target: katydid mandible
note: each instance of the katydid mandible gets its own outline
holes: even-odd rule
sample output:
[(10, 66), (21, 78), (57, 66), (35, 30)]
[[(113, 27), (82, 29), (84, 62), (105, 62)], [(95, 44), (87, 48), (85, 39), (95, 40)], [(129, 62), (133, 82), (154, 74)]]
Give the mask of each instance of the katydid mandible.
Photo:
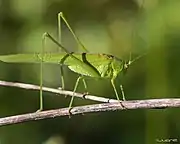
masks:
[[(113, 88), (117, 99), (118, 100), (120, 101), (114, 82), (118, 74), (124, 72), (122, 71), (127, 70), (130, 64), (141, 57), (142, 56), (136, 57), (132, 62), (131, 59), (127, 62), (112, 55), (106, 54), (96, 54), (84, 53), (88, 52), (86, 48), (75, 34), (65, 18), (62, 12), (61, 11), (58, 15), (58, 40), (54, 39), (48, 32), (44, 33), (42, 39), (42, 49), (41, 53), (35, 54), (21, 54), (1, 55), (0, 57), (0, 61), (6, 62), (9, 63), (40, 63), (40, 106), (39, 110), (43, 110), (43, 97), (42, 92), (43, 80), (42, 82), (43, 76), (43, 63), (45, 63), (60, 64), (61, 78), (62, 89), (64, 89), (64, 81), (62, 65), (67, 65), (68, 68), (72, 71), (80, 75), (76, 81), (73, 92), (75, 92), (77, 89), (80, 80), (82, 80), (85, 88), (87, 91), (87, 86), (86, 82), (84, 78), (86, 77), (99, 78), (105, 78), (110, 79)], [(63, 20), (75, 39), (78, 45), (86, 52), (79, 54), (71, 52), (68, 51), (61, 43), (61, 19)], [(46, 38), (48, 38), (56, 44), (60, 49), (64, 51), (65, 52), (57, 53), (45, 53), (45, 44)], [(125, 100), (123, 89), (121, 84), (120, 89), (121, 87), (122, 96), (122, 100)], [(69, 106), (71, 109), (74, 97), (75, 96), (72, 96)]]

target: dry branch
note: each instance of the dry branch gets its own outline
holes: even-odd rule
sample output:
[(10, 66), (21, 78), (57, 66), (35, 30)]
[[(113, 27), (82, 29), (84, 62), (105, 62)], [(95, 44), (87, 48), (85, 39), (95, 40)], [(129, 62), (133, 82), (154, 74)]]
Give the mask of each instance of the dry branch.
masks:
[[(70, 111), (69, 108), (64, 108), (52, 110), (48, 110), (39, 112), (24, 114), (0, 118), (0, 126), (21, 123), (28, 121), (33, 121), (41, 119), (52, 118), (60, 116), (71, 116), (80, 114), (91, 113), (107, 111), (123, 110), (138, 109), (150, 109), (155, 108), (157, 109), (175, 107), (180, 107), (180, 99), (176, 98), (166, 99), (158, 99), (140, 100), (122, 101), (118, 102), (118, 101), (113, 99), (109, 99), (97, 96), (87, 95), (83, 97), (85, 95), (78, 93), (74, 93), (70, 91), (60, 90), (61, 89), (56, 89), (45, 87), (43, 87), (43, 91), (51, 92), (53, 93), (66, 95), (73, 96), (73, 93), (75, 97), (85, 98), (91, 100), (102, 102), (106, 102), (102, 104), (99, 104), (89, 105), (83, 106), (73, 107)], [(41, 88), (40, 87), (36, 85), (20, 83), (14, 82), (0, 81), (0, 85), (5, 86), (15, 87), (27, 89), (39, 90)]]
[[(74, 95), (76, 97), (90, 100), (100, 102), (110, 103), (113, 102), (118, 102), (117, 100), (113, 99), (106, 98), (97, 96), (89, 95), (88, 94), (86, 95), (79, 93), (74, 93), (71, 91), (64, 90), (51, 88), (47, 87), (43, 87), (42, 90), (48, 92), (54, 93), (57, 94), (72, 96)], [(0, 85), (3, 86), (15, 87), (20, 88), (27, 89), (36, 90), (40, 90), (40, 86), (31, 84), (28, 84), (16, 82), (9, 82), (0, 80)], [(59, 96), (61, 95), (57, 95)]]
[(28, 121), (32, 121), (49, 118), (53, 118), (61, 116), (69, 116), (71, 114), (72, 119), (74, 115), (99, 112), (110, 111), (123, 110), (138, 109), (161, 108), (180, 107), (180, 99), (151, 99), (149, 100), (144, 100), (128, 101), (124, 101), (121, 103), (117, 102), (109, 103), (98, 104), (82, 106), (75, 107), (70, 110), (70, 113), (69, 112), (69, 108), (65, 108), (50, 110), (39, 112), (25, 114), (0, 118), (0, 126), (8, 125), (13, 124), (22, 123)]

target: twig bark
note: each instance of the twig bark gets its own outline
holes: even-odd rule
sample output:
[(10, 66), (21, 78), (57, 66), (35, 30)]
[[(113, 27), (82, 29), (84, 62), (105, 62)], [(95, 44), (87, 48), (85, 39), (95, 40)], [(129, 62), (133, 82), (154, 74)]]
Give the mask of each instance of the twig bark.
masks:
[(109, 111), (123, 110), (138, 109), (146, 109), (153, 108), (157, 109), (174, 107), (180, 107), (180, 99), (151, 99), (149, 100), (144, 100), (128, 101), (124, 101), (121, 103), (117, 102), (109, 103), (98, 104), (82, 106), (75, 107), (73, 108), (69, 111), (69, 108), (64, 108), (60, 109), (50, 110), (39, 112), (25, 114), (0, 118), (0, 126), (8, 125), (26, 122), (29, 121), (33, 121), (42, 119), (53, 118), (61, 116), (71, 116), (80, 114), (91, 113)]
[[(157, 99), (141, 100), (121, 101), (118, 102), (117, 100), (104, 98), (102, 97), (89, 95), (85, 95), (78, 93), (74, 93), (70, 91), (60, 90), (61, 89), (56, 89), (45, 87), (43, 87), (43, 91), (51, 92), (53, 93), (66, 95), (73, 96), (73, 95), (77, 97), (84, 98), (95, 101), (104, 102), (106, 102), (102, 104), (98, 104), (90, 105), (75, 107), (70, 110), (69, 108), (64, 108), (52, 110), (43, 111), (39, 112), (25, 114), (12, 116), (1, 118), (0, 119), (0, 126), (1, 126), (20, 123), (28, 121), (33, 121), (41, 119), (52, 118), (60, 116), (67, 116), (80, 114), (91, 113), (107, 111), (123, 110), (134, 109), (150, 109), (155, 108), (157, 109), (173, 107), (180, 107), (180, 99), (175, 98), (169, 99)], [(21, 88), (28, 89), (38, 90), (41, 88), (40, 87), (36, 85), (20, 83), (14, 82), (0, 81), (0, 85), (4, 86), (8, 86)]]
[[(117, 100), (113, 99), (106, 98), (97, 96), (89, 95), (87, 93), (87, 95), (79, 93), (74, 93), (71, 91), (64, 90), (51, 88), (47, 87), (43, 87), (42, 90), (48, 92), (54, 93), (57, 94), (72, 96), (74, 95), (76, 97), (90, 100), (100, 102), (109, 103), (114, 102), (118, 102)], [(27, 89), (36, 90), (40, 90), (40, 86), (31, 84), (28, 84), (16, 82), (9, 82), (0, 80), (0, 85), (3, 86), (15, 87), (20, 88)], [(57, 95), (59, 96), (61, 95)]]

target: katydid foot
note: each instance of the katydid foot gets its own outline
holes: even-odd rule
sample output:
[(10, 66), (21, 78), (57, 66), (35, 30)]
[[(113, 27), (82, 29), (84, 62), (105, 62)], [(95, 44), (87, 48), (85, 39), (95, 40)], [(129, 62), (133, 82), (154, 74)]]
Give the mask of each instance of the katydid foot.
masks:
[(128, 109), (121, 103), (127, 100), (120, 101), (119, 99), (118, 101), (123, 109)]
[(68, 115), (70, 119), (72, 115), (71, 111), (73, 108), (74, 107), (69, 107), (68, 111)]
[(39, 113), (39, 112), (43, 111), (43, 108), (38, 109), (35, 113)]
[(83, 93), (83, 94), (82, 98), (85, 99), (86, 99), (86, 95), (90, 94), (87, 92)]

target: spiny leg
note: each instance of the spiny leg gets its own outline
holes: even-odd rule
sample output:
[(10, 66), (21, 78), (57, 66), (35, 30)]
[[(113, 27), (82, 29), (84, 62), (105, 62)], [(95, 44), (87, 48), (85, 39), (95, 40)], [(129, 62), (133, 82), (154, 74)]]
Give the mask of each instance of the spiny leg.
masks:
[[(71, 27), (64, 16), (62, 12), (59, 12), (58, 15), (58, 40), (61, 45), (62, 41), (62, 39), (61, 35), (62, 37), (61, 33), (62, 35), (61, 28), (61, 19), (64, 21), (67, 27), (72, 34), (78, 45), (80, 45), (82, 49), (86, 51), (87, 53), (88, 51), (83, 44), (79, 39), (78, 37), (72, 29)], [(64, 86), (63, 87), (64, 84), (64, 79), (63, 75), (61, 75), (62, 89)], [(87, 93), (87, 85), (83, 77), (83, 83), (86, 91)], [(63, 73), (63, 69), (62, 68), (60, 69), (61, 73)]]
[(64, 90), (65, 89), (65, 85), (64, 76), (63, 66), (64, 65), (60, 64), (60, 70), (61, 84), (61, 89)]
[[(64, 71), (62, 66), (64, 62), (60, 62), (60, 73), (61, 85), (61, 89), (64, 90), (65, 88), (64, 74)], [(59, 13), (58, 16), (58, 41), (61, 45), (62, 43), (62, 38), (61, 25), (61, 18), (59, 17)]]
[[(62, 19), (65, 23), (69, 30), (72, 34), (74, 38), (78, 44), (78, 46), (79, 44), (84, 51), (85, 49), (85, 52), (89, 52), (88, 51), (79, 39), (76, 35), (67, 21), (62, 12), (61, 11), (58, 15), (58, 25), (60, 28), (61, 24), (61, 17)], [(62, 33), (60, 31), (59, 29), (59, 33)], [(60, 36), (59, 37), (60, 39)]]

